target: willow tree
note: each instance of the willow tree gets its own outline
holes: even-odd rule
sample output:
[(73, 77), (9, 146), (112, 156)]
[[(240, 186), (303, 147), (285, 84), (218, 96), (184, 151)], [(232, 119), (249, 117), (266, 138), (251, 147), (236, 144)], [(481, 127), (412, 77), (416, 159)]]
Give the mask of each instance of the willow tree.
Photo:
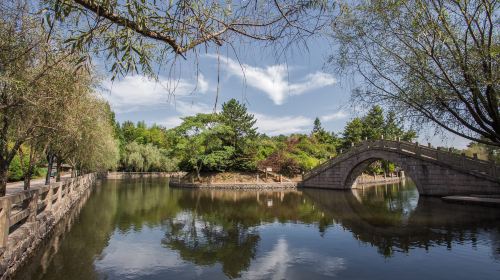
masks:
[[(65, 103), (68, 86), (61, 78), (59, 65), (62, 60), (72, 65), (77, 65), (69, 56), (65, 49), (56, 47), (51, 40), (46, 40), (46, 36), (37, 19), (31, 16), (28, 8), (20, 1), (4, 1), (0, 6), (0, 61), (0, 196), (5, 194), (8, 167), (14, 157), (26, 142), (31, 146), (30, 153), (42, 149), (44, 145), (41, 141), (44, 136), (54, 129), (53, 114)], [(32, 173), (28, 169), (28, 174)]]
[(333, 37), (340, 43), (339, 53), (331, 56), (330, 61), (336, 65), (339, 72), (354, 71), (362, 76), (366, 83), (355, 91), (354, 99), (371, 103), (375, 102), (384, 104), (418, 123), (430, 124), (465, 138), (489, 145), (500, 146), (499, 75), (500, 42), (498, 16), (498, 1), (492, 0), (449, 1), (441, 0), (405, 0), (403, 1), (350, 1), (344, 6), (342, 15), (337, 18), (333, 27)]
[(154, 62), (164, 65), (180, 56), (184, 58), (189, 51), (196, 52), (200, 47), (221, 46), (225, 43), (233, 43), (237, 39), (246, 39), (269, 42), (287, 39), (286, 43), (298, 41), (316, 33), (325, 23), (325, 15), (332, 6), (327, 0), (224, 1), (212, 0), (208, 1), (202, 0), (151, 1), (135, 0), (113, 1), (105, 0), (42, 0), (48, 25), (52, 28), (60, 23), (68, 30), (68, 42), (76, 49), (91, 53), (102, 54), (110, 61), (111, 71), (116, 75), (140, 70), (148, 74), (154, 74), (152, 66)]
[[(24, 152), (23, 146), (29, 146), (30, 160), (28, 166), (26, 187), (29, 187), (30, 168), (50, 145), (55, 146), (60, 140), (58, 136), (67, 131), (70, 115), (82, 122), (90, 117), (89, 125), (93, 127), (83, 134), (76, 135), (74, 139), (78, 143), (80, 154), (79, 162), (88, 170), (94, 170), (103, 166), (113, 166), (109, 161), (117, 160), (115, 155), (103, 160), (100, 155), (109, 155), (108, 151), (112, 152), (115, 146), (108, 113), (101, 101), (91, 94), (91, 85), (78, 68), (81, 64), (80, 58), (65, 48), (39, 24), (39, 19), (32, 15), (28, 5), (22, 1), (5, 1), (0, 4), (0, 73), (0, 196), (5, 195), (9, 166), (16, 154)], [(81, 133), (87, 126), (76, 127)], [(85, 104), (82, 109), (75, 104)]]

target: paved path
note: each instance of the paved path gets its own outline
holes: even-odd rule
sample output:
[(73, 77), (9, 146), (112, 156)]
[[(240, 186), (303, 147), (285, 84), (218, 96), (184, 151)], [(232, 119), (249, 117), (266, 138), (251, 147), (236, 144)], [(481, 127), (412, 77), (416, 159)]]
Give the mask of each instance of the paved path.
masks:
[[(24, 189), (24, 182), (22, 181), (17, 181), (19, 182), (15, 182), (7, 183), (7, 191), (6, 189), (7, 194), (12, 194), (23, 191)], [(31, 182), (31, 189), (36, 189), (41, 186), (43, 186), (45, 182), (45, 178), (41, 178), (39, 179), (32, 179)], [(70, 177), (71, 174), (65, 174), (60, 177), (62, 181)], [(51, 178), (51, 182), (55, 182), (56, 180), (55, 178)]]

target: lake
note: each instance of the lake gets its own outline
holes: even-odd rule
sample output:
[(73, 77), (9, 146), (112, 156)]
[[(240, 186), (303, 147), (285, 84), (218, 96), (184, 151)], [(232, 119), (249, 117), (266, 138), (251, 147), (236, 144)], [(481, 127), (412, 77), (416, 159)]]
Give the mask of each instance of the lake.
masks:
[(180, 189), (168, 188), (168, 179), (138, 179), (134, 180), (106, 180), (95, 187), (85, 205), (74, 209), (74, 213), (58, 225), (52, 237), (47, 240), (30, 263), (20, 270), (14, 279), (257, 279), (500, 279), (500, 208), (445, 203), (438, 198), (420, 197), (412, 181), (348, 191), (339, 191), (315, 189), (300, 189), (293, 191), (237, 191)]

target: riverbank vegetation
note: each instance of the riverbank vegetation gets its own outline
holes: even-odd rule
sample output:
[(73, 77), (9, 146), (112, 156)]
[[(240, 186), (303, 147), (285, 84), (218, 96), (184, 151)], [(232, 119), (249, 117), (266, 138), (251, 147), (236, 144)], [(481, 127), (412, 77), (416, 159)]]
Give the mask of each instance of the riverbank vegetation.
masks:
[[(57, 34), (51, 34), (41, 26), (37, 17), (33, 16), (25, 6), (17, 2), (1, 4), (0, 21), (0, 104), (0, 195), (5, 195), (7, 179), (25, 179), (25, 188), (29, 188), (31, 176), (40, 174), (40, 166), (48, 165), (48, 177), (54, 163), (59, 168), (63, 162), (69, 164), (78, 172), (89, 172), (113, 168), (118, 158), (118, 149), (113, 135), (111, 118), (112, 114), (108, 105), (95, 94), (93, 90), (96, 81), (91, 69), (86, 69), (80, 57), (63, 47)], [(13, 8), (7, 4), (18, 5)]]
[[(221, 5), (216, 1), (174, 1), (163, 6), (132, 0), (123, 2), (109, 1), (64, 0), (44, 1), (8, 0), (0, 2), (0, 168), (0, 195), (4, 195), (8, 179), (24, 179), (27, 189), (33, 176), (42, 175), (46, 165), (48, 182), (53, 167), (60, 171), (62, 164), (68, 164), (76, 172), (102, 171), (115, 168), (127, 171), (166, 171), (183, 170), (195, 173), (233, 171), (250, 172), (267, 168), (289, 176), (309, 170), (364, 139), (416, 139), (416, 132), (404, 129), (399, 123), (403, 119), (419, 127), (430, 124), (473, 141), (464, 152), (482, 159), (497, 160), (500, 156), (500, 116), (498, 102), (498, 29), (494, 28), (498, 6), (488, 1), (449, 2), (401, 1), (397, 3), (354, 1), (348, 3), (325, 1), (275, 1), (264, 6), (257, 1), (242, 5), (238, 2)], [(219, 47), (242, 38), (289, 46), (320, 33), (328, 35), (338, 46), (328, 61), (339, 74), (354, 73), (365, 82), (354, 91), (354, 99), (370, 106), (365, 116), (352, 119), (340, 133), (329, 132), (322, 127), (320, 119), (315, 120), (310, 133), (270, 136), (259, 133), (255, 118), (244, 105), (235, 100), (226, 101), (219, 113), (208, 113), (185, 117), (178, 127), (167, 129), (158, 125), (148, 126), (144, 123), (117, 123), (109, 105), (94, 92), (99, 83), (91, 62), (96, 56), (110, 64), (111, 79), (134, 72), (155, 76), (154, 66), (174, 63), (179, 56), (189, 59), (186, 55), (202, 45)], [(371, 173), (392, 172), (395, 166), (382, 161), (370, 167)], [(157, 21), (158, 14), (167, 14), (163, 21)]]
[(357, 102), (380, 104), (397, 111), (409, 121), (422, 126), (431, 125), (473, 141), (493, 146), (500, 147), (500, 122), (498, 85), (500, 84), (498, 47), (500, 37), (498, 25), (498, 1), (433, 1), (349, 1), (346, 12), (339, 14), (332, 29), (332, 37), (338, 45), (339, 52), (332, 55), (329, 61), (342, 73), (353, 71), (362, 76), (365, 82), (356, 88), (353, 96)]
[(352, 93), (357, 103), (383, 105), (419, 127), (431, 126), (476, 142), (500, 147), (500, 122), (498, 86), (500, 77), (498, 73), (499, 59), (498, 6), (496, 1), (423, 1), (419, 0), (393, 1), (333, 1), (321, 0), (259, 1), (232, 1), (222, 5), (217, 1), (172, 1), (162, 6), (134, 0), (118, 1), (56, 0), (40, 2), (52, 28), (55, 22), (64, 22), (69, 34), (68, 45), (78, 50), (100, 52), (107, 58), (113, 77), (139, 71), (155, 76), (154, 64), (175, 63), (177, 57), (192, 54), (197, 58), (201, 46), (218, 48), (225, 45), (234, 50), (234, 43), (239, 40), (257, 41), (280, 48), (276, 53), (285, 53), (287, 47), (300, 45), (320, 36), (333, 46), (333, 51), (325, 62), (339, 75), (354, 74), (356, 79), (361, 81)]
[[(289, 176), (298, 175), (337, 155), (342, 150), (347, 150), (352, 144), (360, 142), (365, 139), (398, 139), (410, 141), (416, 138), (416, 133), (411, 130), (406, 130), (401, 126), (392, 112), (385, 114), (381, 107), (375, 105), (365, 116), (351, 120), (340, 134), (326, 131), (318, 118), (311, 124), (312, 130), (307, 134), (299, 134), (271, 136), (259, 133), (254, 116), (247, 112), (246, 106), (232, 99), (222, 105), (221, 112), (184, 117), (180, 125), (170, 130), (154, 124), (148, 128), (144, 122), (135, 123), (127, 122), (115, 126), (118, 139), (120, 139), (121, 155), (119, 169), (126, 171), (171, 171), (180, 170), (194, 172), (199, 176), (200, 172), (213, 172), (236, 171), (249, 172), (270, 168), (274, 171)], [(393, 171), (394, 166), (388, 163), (383, 163), (378, 167), (374, 167), (371, 172), (381, 174), (385, 169)]]

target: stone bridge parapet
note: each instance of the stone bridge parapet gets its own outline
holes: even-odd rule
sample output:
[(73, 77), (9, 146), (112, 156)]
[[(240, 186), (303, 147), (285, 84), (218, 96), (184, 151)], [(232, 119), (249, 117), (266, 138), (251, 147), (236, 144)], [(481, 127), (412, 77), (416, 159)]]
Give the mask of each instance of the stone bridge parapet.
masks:
[(385, 140), (364, 141), (353, 147), (348, 151), (324, 163), (305, 174), (300, 186), (307, 187), (338, 189), (349, 189), (355, 186), (356, 178), (374, 161), (382, 159), (391, 161), (403, 169), (406, 173), (415, 183), (420, 194), (440, 196), (462, 194), (500, 194), (500, 166), (491, 162), (452, 153), (409, 142)]

